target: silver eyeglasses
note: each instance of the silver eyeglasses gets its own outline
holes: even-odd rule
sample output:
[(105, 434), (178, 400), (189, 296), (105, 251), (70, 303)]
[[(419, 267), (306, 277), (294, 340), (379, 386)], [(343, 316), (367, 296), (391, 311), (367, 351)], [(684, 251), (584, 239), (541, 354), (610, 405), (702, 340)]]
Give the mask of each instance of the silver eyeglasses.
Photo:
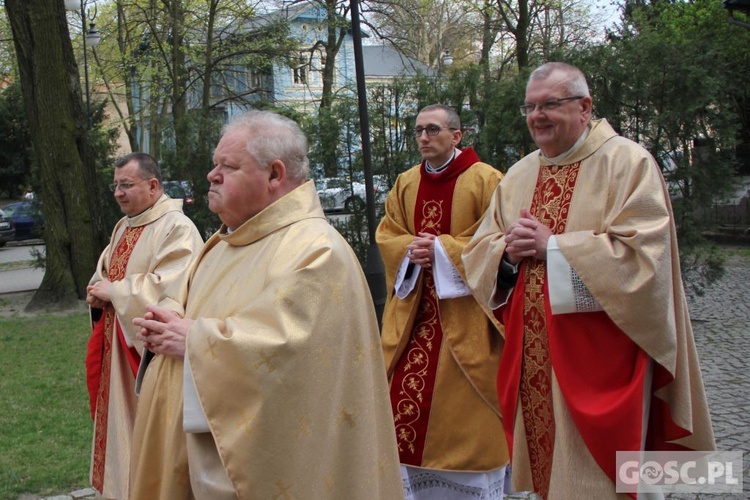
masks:
[(457, 128), (447, 127), (442, 127), (434, 124), (430, 124), (425, 127), (418, 126), (413, 129), (413, 133), (416, 138), (421, 137), (423, 132), (426, 132), (428, 136), (437, 136), (441, 130), (446, 129), (453, 131), (458, 130)]
[(566, 101), (576, 100), (584, 98), (586, 96), (572, 96), (561, 98), (548, 100), (541, 103), (526, 103), (520, 106), (520, 111), (522, 116), (526, 116), (534, 111), (538, 109), (541, 112), (551, 111), (557, 109)]
[(123, 191), (126, 191), (132, 188), (136, 184), (153, 179), (152, 177), (148, 179), (144, 179), (134, 182), (128, 182), (114, 183), (109, 185), (109, 187), (112, 192), (116, 192), (118, 188)]

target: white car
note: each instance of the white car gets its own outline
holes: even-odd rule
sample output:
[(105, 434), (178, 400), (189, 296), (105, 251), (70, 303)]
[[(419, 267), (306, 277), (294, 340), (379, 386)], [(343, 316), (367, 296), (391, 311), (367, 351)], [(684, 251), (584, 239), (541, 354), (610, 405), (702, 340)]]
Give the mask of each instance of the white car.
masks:
[(363, 211), (366, 205), (366, 189), (364, 184), (355, 181), (350, 183), (346, 178), (335, 177), (333, 178), (324, 178), (315, 180), (317, 190), (321, 204), (325, 212), (356, 212)]
[[(346, 212), (350, 213), (359, 212), (364, 212), (366, 205), (366, 185), (362, 182), (354, 181), (350, 182), (347, 178), (341, 177), (335, 177), (333, 178), (321, 178), (315, 180), (317, 190), (321, 204), (325, 212)], [(373, 180), (374, 198), (376, 207), (383, 206), (388, 192), (387, 184), (382, 176), (373, 176)]]

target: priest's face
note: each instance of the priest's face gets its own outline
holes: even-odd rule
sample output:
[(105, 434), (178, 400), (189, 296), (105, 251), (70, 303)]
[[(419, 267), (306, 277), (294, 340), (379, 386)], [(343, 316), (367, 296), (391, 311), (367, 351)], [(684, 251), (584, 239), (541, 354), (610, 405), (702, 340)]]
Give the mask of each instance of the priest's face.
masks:
[(132, 160), (121, 167), (115, 168), (114, 179), (114, 197), (124, 214), (131, 217), (140, 214), (149, 208), (157, 201), (161, 194), (161, 190), (158, 180), (154, 178), (148, 178), (140, 169), (137, 160)]
[(210, 185), (208, 196), (209, 209), (213, 212), (231, 229), (235, 229), (270, 205), (274, 199), (271, 183), (272, 170), (266, 166), (260, 166), (247, 151), (249, 129), (241, 127), (226, 131), (215, 150), (213, 159), (214, 167), (207, 175)]
[(536, 144), (547, 157), (555, 157), (567, 151), (574, 145), (585, 129), (590, 118), (592, 101), (590, 97), (578, 97), (570, 94), (568, 85), (571, 80), (571, 76), (561, 71), (554, 71), (546, 79), (537, 79), (529, 81), (526, 89), (525, 104), (536, 104), (535, 109), (526, 115), (526, 122), (532, 137)]
[[(414, 130), (422, 132), (417, 136), (415, 135), (422, 158), (428, 161), (432, 167), (439, 168), (450, 159), (454, 149), (461, 139), (461, 130), (451, 130), (447, 122), (446, 111), (438, 109), (425, 111), (418, 114)], [(429, 135), (429, 130), (432, 133), (438, 132), (433, 136)]]

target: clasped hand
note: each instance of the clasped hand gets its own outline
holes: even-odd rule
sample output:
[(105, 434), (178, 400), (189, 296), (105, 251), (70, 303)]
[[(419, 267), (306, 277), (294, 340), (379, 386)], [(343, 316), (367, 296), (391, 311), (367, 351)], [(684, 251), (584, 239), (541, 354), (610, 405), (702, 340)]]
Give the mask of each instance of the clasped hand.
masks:
[(134, 318), (132, 323), (141, 328), (136, 337), (143, 342), (144, 348), (158, 354), (163, 354), (178, 357), (184, 357), (186, 336), (194, 321), (190, 319), (183, 318), (178, 314), (171, 310), (154, 306), (148, 306), (147, 311), (143, 318)]
[(512, 264), (516, 264), (527, 257), (531, 257), (546, 261), (546, 252), (548, 240), (552, 234), (551, 230), (532, 215), (528, 209), (525, 208), (521, 210), (520, 218), (508, 226), (505, 236), (506, 247), (505, 251), (509, 260)]
[(111, 302), (110, 288), (112, 283), (106, 278), (104, 278), (92, 285), (87, 285), (87, 291), (86, 302), (93, 308), (103, 309), (107, 304)]
[(407, 256), (413, 263), (425, 268), (430, 268), (434, 259), (434, 244), (436, 236), (434, 234), (426, 233), (418, 233), (418, 236), (415, 237), (411, 244), (407, 245)]

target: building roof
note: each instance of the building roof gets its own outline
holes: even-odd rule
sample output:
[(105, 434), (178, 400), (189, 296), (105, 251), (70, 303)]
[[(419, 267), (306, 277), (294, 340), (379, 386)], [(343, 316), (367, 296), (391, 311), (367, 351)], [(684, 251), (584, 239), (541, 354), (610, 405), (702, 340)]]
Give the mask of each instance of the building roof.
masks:
[(402, 76), (415, 76), (419, 73), (431, 75), (432, 71), (429, 67), (400, 53), (394, 47), (383, 45), (371, 46), (362, 46), (365, 78), (390, 78)]

